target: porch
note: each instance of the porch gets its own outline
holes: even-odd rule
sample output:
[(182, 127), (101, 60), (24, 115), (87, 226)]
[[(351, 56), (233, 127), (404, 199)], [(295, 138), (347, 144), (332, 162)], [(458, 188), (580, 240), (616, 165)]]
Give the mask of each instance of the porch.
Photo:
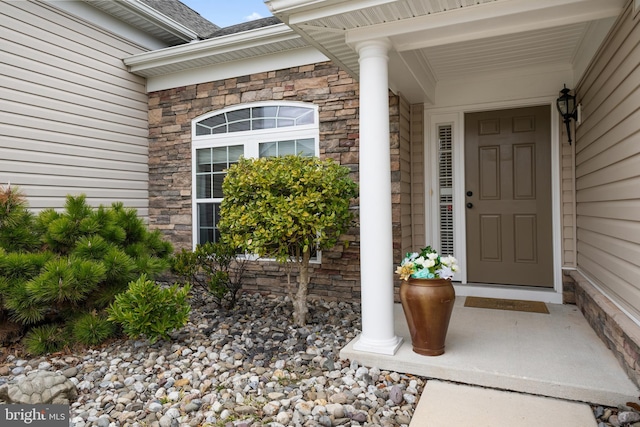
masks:
[(437, 379), (529, 394), (611, 406), (638, 401), (639, 390), (627, 376), (612, 353), (593, 331), (577, 307), (573, 305), (547, 304), (549, 314), (464, 307), (465, 296), (456, 299), (447, 337), (445, 354), (437, 357), (420, 356), (412, 351), (407, 325), (400, 304), (394, 304), (395, 335), (403, 338), (402, 344), (394, 356), (357, 351), (353, 349), (354, 340), (341, 350), (339, 357), (356, 361), (360, 364)]

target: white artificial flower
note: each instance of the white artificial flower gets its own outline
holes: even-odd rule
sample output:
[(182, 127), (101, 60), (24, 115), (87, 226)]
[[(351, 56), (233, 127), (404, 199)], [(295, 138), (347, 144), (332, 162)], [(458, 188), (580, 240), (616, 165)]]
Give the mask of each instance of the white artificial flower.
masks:
[(436, 260), (438, 258), (438, 254), (436, 253), (430, 253), (427, 255), (428, 259), (432, 260)]
[(453, 273), (452, 269), (446, 266), (443, 266), (442, 268), (436, 271), (440, 278), (444, 279), (448, 279), (452, 278), (454, 274)]
[(423, 264), (425, 268), (430, 268), (435, 266), (435, 260), (431, 259), (427, 260), (425, 260), (424, 264)]
[(424, 257), (420, 256), (414, 260), (414, 263), (423, 267), (423, 268), (425, 267), (425, 263), (426, 261)]

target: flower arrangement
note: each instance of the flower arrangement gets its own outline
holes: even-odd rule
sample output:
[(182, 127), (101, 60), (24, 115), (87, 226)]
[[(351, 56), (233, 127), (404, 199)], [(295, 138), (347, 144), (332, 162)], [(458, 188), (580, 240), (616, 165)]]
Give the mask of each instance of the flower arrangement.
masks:
[(418, 252), (408, 253), (396, 271), (400, 276), (402, 280), (406, 280), (410, 278), (427, 279), (439, 278), (446, 279), (451, 279), (459, 269), (456, 258), (449, 255), (445, 256), (441, 256), (431, 246), (427, 246)]

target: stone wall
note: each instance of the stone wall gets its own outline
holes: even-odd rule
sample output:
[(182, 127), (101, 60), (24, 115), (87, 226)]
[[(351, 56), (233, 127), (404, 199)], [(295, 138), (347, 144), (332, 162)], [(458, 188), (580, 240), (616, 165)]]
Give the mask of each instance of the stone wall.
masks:
[(598, 290), (578, 271), (571, 271), (570, 275), (575, 282), (575, 295), (576, 303), (587, 320), (596, 333), (613, 353), (629, 377), (636, 385), (640, 386), (640, 328), (610, 300)]
[[(240, 104), (261, 101), (293, 101), (314, 103), (319, 107), (320, 131), (320, 157), (334, 159), (350, 169), (354, 180), (358, 181), (359, 111), (358, 82), (330, 62), (302, 66), (149, 93), (149, 164), (150, 192), (149, 221), (151, 229), (160, 229), (177, 249), (192, 247), (191, 150), (191, 122), (194, 118), (213, 111)], [(359, 228), (352, 228), (344, 237), (350, 244), (346, 247), (340, 246), (322, 253), (322, 263), (313, 265), (310, 293), (329, 299), (354, 300), (360, 297), (359, 268)], [(280, 293), (285, 292), (286, 274), (280, 265), (267, 261), (257, 261), (251, 263), (246, 289), (252, 291)], [(399, 180), (398, 143), (398, 101), (396, 96), (390, 94), (392, 165), (392, 180)], [(393, 185), (394, 192), (399, 191), (399, 185)], [(393, 195), (394, 204), (399, 199), (398, 195)], [(399, 224), (394, 224), (394, 230), (399, 229)], [(357, 200), (353, 208), (357, 213)]]

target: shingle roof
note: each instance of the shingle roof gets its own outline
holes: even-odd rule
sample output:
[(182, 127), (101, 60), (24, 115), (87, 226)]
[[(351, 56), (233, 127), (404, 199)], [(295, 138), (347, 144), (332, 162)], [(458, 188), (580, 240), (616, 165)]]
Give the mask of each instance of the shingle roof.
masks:
[(283, 22), (273, 15), (269, 17), (263, 18), (242, 23), (218, 29), (204, 38), (213, 38), (231, 34), (233, 34), (251, 30), (279, 24)]
[(220, 29), (220, 27), (212, 23), (190, 8), (178, 0), (139, 0), (177, 22), (194, 31), (202, 38), (206, 38), (210, 34)]

